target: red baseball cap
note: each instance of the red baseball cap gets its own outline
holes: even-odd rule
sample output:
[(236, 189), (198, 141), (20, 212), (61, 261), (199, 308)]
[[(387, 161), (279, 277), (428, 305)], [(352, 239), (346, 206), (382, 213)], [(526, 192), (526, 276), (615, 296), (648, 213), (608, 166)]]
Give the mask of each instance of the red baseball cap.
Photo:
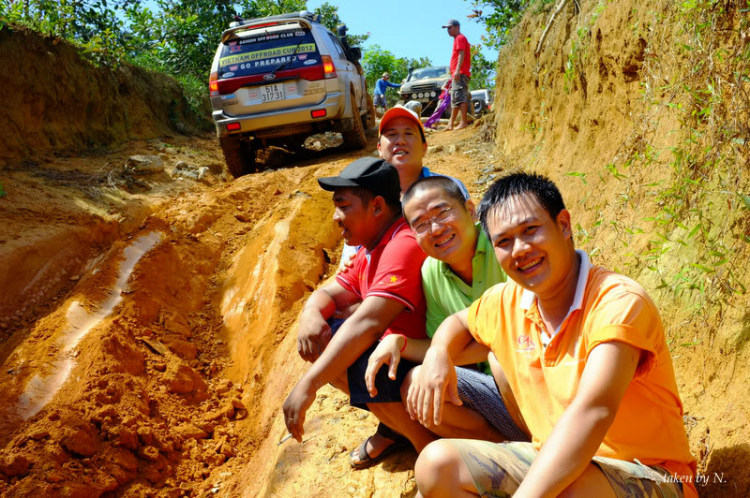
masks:
[(392, 119), (398, 117), (404, 117), (414, 121), (417, 125), (421, 134), (422, 140), (425, 144), (426, 142), (425, 131), (422, 123), (418, 115), (414, 112), (402, 106), (398, 105), (389, 109), (382, 117), (379, 126), (379, 136), (382, 136), (383, 130), (387, 123)]

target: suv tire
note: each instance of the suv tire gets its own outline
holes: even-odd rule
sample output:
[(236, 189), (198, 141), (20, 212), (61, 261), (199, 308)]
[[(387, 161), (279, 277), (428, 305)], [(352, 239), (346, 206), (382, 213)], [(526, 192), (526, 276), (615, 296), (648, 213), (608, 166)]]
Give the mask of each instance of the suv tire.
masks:
[(241, 143), (239, 148), (228, 149), (222, 148), (227, 168), (234, 178), (238, 178), (245, 175), (256, 171), (255, 162), (255, 152), (252, 147), (245, 143)]
[(474, 115), (479, 116), (483, 114), (487, 111), (486, 102), (482, 100), (475, 99), (471, 101), (471, 106), (474, 112)]
[(350, 150), (358, 150), (364, 148), (367, 142), (362, 117), (359, 113), (359, 109), (354, 104), (354, 94), (351, 95), (352, 106), (354, 110), (354, 117), (352, 118), (352, 127), (350, 131), (343, 132), (342, 135), (345, 147)]

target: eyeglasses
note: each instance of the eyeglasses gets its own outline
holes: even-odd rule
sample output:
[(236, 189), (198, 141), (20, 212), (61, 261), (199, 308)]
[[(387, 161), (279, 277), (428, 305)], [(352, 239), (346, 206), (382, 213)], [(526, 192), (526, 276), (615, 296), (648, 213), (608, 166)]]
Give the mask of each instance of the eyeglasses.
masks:
[(418, 224), (413, 227), (414, 232), (418, 235), (425, 235), (429, 231), (431, 231), (433, 223), (441, 224), (441, 225), (451, 220), (455, 217), (455, 213), (453, 210), (454, 206), (452, 205), (445, 208), (440, 211), (434, 216)]

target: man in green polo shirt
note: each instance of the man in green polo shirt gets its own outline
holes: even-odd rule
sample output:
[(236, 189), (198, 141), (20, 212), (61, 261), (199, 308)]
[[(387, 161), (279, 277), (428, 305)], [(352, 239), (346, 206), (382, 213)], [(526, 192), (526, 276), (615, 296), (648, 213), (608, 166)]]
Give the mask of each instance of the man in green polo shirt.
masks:
[[(417, 242), (428, 256), (422, 267), (422, 283), (427, 305), (427, 334), (431, 337), (445, 318), (468, 307), (487, 289), (507, 279), (496, 259), (489, 240), (474, 219), (475, 209), (473, 202), (466, 199), (453, 181), (444, 177), (429, 177), (418, 180), (404, 194), (402, 201), (405, 218), (415, 235)], [(529, 440), (523, 429), (524, 424), (515, 406), (515, 401), (496, 360), (489, 358), (494, 377), (475, 370), (461, 368), (457, 369), (459, 399), (453, 400), (453, 405), (446, 404), (441, 426), (426, 427), (442, 437), (452, 437), (456, 434), (488, 440)], [(395, 337), (383, 339), (371, 356), (365, 378), (369, 388), (370, 380), (383, 364), (388, 364), (394, 372), (402, 357), (420, 364), (430, 342)], [(475, 342), (463, 351), (457, 364), (467, 365), (488, 360), (488, 349)], [(407, 392), (418, 367), (408, 374), (402, 386), (402, 400), (408, 400)]]

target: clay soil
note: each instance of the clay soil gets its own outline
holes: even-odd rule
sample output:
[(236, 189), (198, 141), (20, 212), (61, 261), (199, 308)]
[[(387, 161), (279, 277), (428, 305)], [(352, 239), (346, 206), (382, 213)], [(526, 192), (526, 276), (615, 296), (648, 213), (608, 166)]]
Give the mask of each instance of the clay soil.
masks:
[[(350, 471), (346, 455), (375, 430), (373, 416), (349, 407), (346, 398), (331, 388), (322, 389), (307, 416), (305, 441), (276, 444), (285, 435), (280, 405), (306, 367), (296, 353), (297, 318), (304, 300), (336, 267), (342, 239), (331, 220), (331, 196), (317, 187), (316, 177), (335, 174), (355, 158), (375, 151), (373, 131), (364, 151), (345, 153), (332, 149), (293, 156), (277, 151), (267, 156), (268, 170), (233, 180), (226, 175), (215, 137), (178, 135), (191, 128), (187, 114), (178, 112), (183, 98), (164, 90), (145, 73), (112, 75), (86, 65), (78, 70), (72, 53), (54, 40), (19, 43), (4, 30), (0, 42), (0, 59), (18, 65), (18, 47), (33, 47), (22, 59), (40, 58), (21, 71), (0, 73), (0, 81), (22, 97), (4, 107), (8, 132), (0, 161), (0, 259), (0, 497), (274, 496), (414, 497), (413, 452), (399, 453), (367, 471)], [(463, 131), (431, 133), (425, 163), (433, 170), (462, 178), (477, 201), (493, 177), (517, 167), (546, 174), (560, 186), (574, 221), (576, 243), (598, 263), (631, 276), (643, 285), (660, 309), (684, 408), (684, 421), (701, 478), (701, 497), (750, 497), (749, 446), (750, 284), (750, 219), (743, 196), (750, 192), (747, 81), (731, 77), (745, 66), (722, 66), (732, 59), (713, 58), (724, 99), (697, 133), (686, 124), (693, 96), (680, 94), (682, 83), (666, 93), (669, 82), (703, 83), (684, 47), (682, 3), (647, 0), (640, 2), (570, 2), (554, 26), (538, 59), (532, 53), (551, 12), (529, 11), (500, 55), (494, 115)], [(653, 217), (661, 216), (665, 187), (676, 181), (677, 149), (691, 150), (694, 137), (717, 137), (712, 145), (732, 162), (731, 181), (691, 163), (692, 184), (706, 181), (702, 194), (686, 187), (683, 200), (706, 207), (699, 221), (692, 210), (676, 210), (685, 226), (703, 222), (711, 229), (692, 240), (678, 223), (663, 235)], [(727, 1), (720, 25), (704, 40), (729, 53), (748, 44), (741, 8)], [(696, 278), (697, 262), (713, 262), (704, 239), (715, 236), (732, 256), (720, 270)], [(152, 175), (126, 175), (123, 166), (135, 154), (160, 155), (166, 170)], [(81, 81), (51, 95), (33, 69), (59, 66), (63, 72), (48, 75), (56, 82), (77, 74)], [(201, 181), (177, 177), (179, 161), (207, 170)], [(690, 290), (675, 284), (684, 274), (698, 282)], [(669, 249), (653, 261), (654, 247)], [(73, 109), (103, 110), (83, 115)], [(87, 84), (104, 90), (82, 92)]]
[[(330, 388), (323, 389), (307, 418), (305, 442), (276, 444), (284, 435), (279, 406), (305, 366), (296, 353), (296, 319), (304, 299), (335, 267), (341, 239), (331, 220), (331, 196), (318, 188), (315, 177), (334, 174), (355, 158), (375, 151), (375, 137), (371, 133), (368, 148), (357, 153), (339, 153), (333, 148), (304, 158), (284, 156), (269, 170), (231, 181), (221, 172), (222, 157), (213, 137), (171, 138), (127, 143), (115, 150), (84, 157), (51, 159), (7, 170), (2, 182), (7, 195), (0, 199), (3, 228), (0, 238), (0, 264), (4, 281), (0, 303), (0, 495), (9, 496), (322, 496), (332, 484), (349, 496), (414, 494), (413, 452), (394, 456), (381, 466), (362, 472), (349, 471), (346, 453), (375, 429), (373, 417), (349, 407), (345, 398)], [(477, 197), (495, 171), (489, 121), (462, 132), (431, 134), (428, 165), (463, 179)], [(161, 154), (167, 172), (139, 178), (136, 186), (107, 182), (133, 154)], [(179, 160), (214, 169), (202, 182), (169, 178)]]

